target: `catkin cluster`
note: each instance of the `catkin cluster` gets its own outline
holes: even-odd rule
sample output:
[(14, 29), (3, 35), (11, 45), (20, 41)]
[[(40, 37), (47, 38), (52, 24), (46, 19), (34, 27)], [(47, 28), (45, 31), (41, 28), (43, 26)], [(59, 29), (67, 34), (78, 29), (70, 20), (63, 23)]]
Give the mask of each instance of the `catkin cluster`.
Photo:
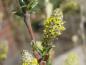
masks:
[(22, 63), (22, 65), (39, 65), (36, 58), (33, 57), (27, 50), (23, 50), (21, 54), (22, 54), (22, 59), (21, 57)]
[(62, 11), (59, 9), (58, 9), (54, 10), (54, 11), (51, 16), (51, 17), (46, 19), (44, 22), (44, 40), (46, 38), (48, 40), (54, 39), (55, 38), (60, 35), (61, 35), (61, 32), (65, 30), (64, 24)]

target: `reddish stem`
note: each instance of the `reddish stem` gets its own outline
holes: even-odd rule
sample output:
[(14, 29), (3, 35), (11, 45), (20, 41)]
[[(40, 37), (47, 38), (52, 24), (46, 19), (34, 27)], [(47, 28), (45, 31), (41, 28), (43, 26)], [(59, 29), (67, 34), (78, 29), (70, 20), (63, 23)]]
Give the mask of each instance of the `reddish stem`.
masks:
[(27, 10), (24, 16), (24, 21), (27, 27), (30, 34), (32, 40), (35, 40), (34, 32), (33, 32), (30, 19), (30, 14)]

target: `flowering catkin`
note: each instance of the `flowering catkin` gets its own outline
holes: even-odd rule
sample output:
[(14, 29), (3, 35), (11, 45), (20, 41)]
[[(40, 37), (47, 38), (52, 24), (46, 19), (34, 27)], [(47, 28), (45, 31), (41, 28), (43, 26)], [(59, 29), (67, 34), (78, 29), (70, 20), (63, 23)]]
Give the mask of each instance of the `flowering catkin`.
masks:
[(65, 27), (63, 26), (64, 24), (63, 18), (63, 14), (61, 10), (59, 9), (58, 9), (54, 10), (54, 11), (51, 16), (52, 17), (47, 18), (44, 22), (44, 40), (45, 38), (49, 40), (48, 41), (55, 38), (60, 35), (61, 35), (61, 32), (65, 30)]
[(21, 62), (22, 60), (22, 65), (39, 65), (36, 58), (31, 55), (27, 50), (23, 50), (21, 54), (22, 55)]

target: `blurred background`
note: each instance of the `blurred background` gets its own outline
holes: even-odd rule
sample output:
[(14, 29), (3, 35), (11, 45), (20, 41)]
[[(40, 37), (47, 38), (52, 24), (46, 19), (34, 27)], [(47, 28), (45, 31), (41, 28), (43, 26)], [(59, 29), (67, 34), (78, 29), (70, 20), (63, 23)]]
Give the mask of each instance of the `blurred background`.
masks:
[[(36, 40), (40, 40), (42, 38), (43, 22), (45, 18), (50, 16), (51, 15), (53, 10), (57, 8), (61, 8), (63, 11), (64, 19), (65, 23), (65, 27), (66, 29), (63, 33), (59, 38), (54, 40), (54, 43), (56, 47), (52, 50), (51, 51), (52, 64), (55, 65), (64, 65), (66, 59), (69, 53), (73, 52), (77, 54), (79, 62), (79, 65), (86, 65), (86, 6), (86, 0), (39, 0), (39, 4), (38, 5), (31, 14), (31, 21), (33, 29), (35, 34)], [(30, 45), (31, 39), (26, 26), (24, 22), (23, 23), (23, 18), (20, 17), (15, 15), (13, 12), (13, 11), (18, 9), (19, 3), (18, 5), (18, 0), (0, 0), (0, 65), (20, 65), (20, 52), (22, 49), (26, 49), (30, 51), (31, 51), (31, 47)]]

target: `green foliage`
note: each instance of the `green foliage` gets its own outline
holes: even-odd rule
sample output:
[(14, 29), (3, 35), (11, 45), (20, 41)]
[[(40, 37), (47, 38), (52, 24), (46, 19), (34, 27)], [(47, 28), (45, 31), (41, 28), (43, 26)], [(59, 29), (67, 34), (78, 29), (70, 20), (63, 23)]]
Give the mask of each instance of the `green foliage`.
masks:
[(69, 53), (65, 61), (65, 64), (63, 65), (79, 65), (79, 58), (76, 53), (72, 52), (70, 53)]
[(13, 12), (15, 13), (15, 14), (19, 16), (23, 16), (26, 11), (30, 12), (30, 13), (34, 11), (36, 11), (36, 6), (37, 6), (39, 1), (37, 0), (30, 0), (32, 1), (26, 0), (17, 0), (19, 1), (19, 5), (20, 5), (18, 10)]
[(27, 8), (30, 12), (31, 11), (37, 6), (38, 2), (38, 0), (31, 0), (30, 4), (28, 4)]

